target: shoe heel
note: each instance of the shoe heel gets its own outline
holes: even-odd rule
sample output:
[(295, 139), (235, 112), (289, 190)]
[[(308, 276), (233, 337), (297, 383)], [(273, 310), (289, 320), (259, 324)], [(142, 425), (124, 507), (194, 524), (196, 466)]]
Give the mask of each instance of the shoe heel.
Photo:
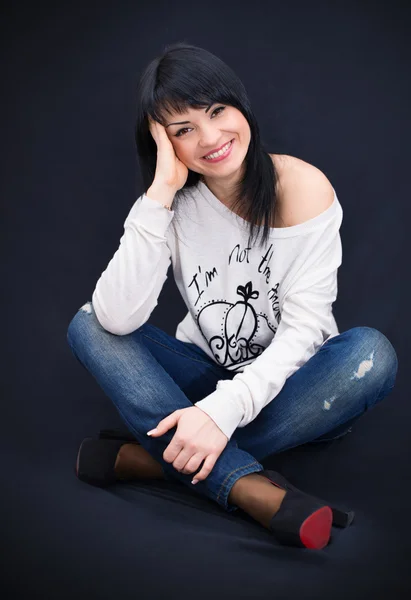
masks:
[(328, 544), (331, 534), (332, 519), (333, 519), (331, 508), (314, 500), (313, 498), (299, 491), (288, 489), (283, 499), (279, 509), (271, 520), (269, 528), (275, 538), (283, 544), (314, 549), (322, 549)]
[[(332, 511), (332, 518), (333, 516), (332, 525), (342, 528), (348, 527), (354, 519), (355, 514), (354, 511), (344, 511), (334, 506), (329, 505)], [(296, 491), (299, 491), (304, 494), (306, 492), (303, 492), (291, 484), (288, 484), (289, 488)], [(320, 499), (314, 496), (312, 496), (315, 500), (320, 501)]]
[(333, 515), (333, 525), (341, 528), (345, 528), (349, 526), (353, 522), (355, 515), (354, 511), (344, 511), (334, 507), (331, 507)]

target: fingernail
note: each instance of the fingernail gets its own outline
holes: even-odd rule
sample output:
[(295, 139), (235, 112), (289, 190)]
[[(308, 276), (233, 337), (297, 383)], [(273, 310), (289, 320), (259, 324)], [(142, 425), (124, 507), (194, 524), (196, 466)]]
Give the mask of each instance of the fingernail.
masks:
[(193, 479), (191, 483), (194, 485), (197, 483), (198, 483), (199, 480), (197, 479)]
[(155, 428), (153, 429), (148, 432), (147, 431), (147, 435), (151, 435), (153, 433), (157, 433), (157, 428)]

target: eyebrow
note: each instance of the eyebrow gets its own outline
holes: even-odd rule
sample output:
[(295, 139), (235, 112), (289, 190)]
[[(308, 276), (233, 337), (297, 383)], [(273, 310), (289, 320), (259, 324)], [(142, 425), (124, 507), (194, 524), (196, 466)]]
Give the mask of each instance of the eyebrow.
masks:
[[(166, 128), (172, 125), (176, 125), (187, 124), (191, 122), (189, 121), (181, 121), (183, 122), (178, 122), (170, 123), (164, 127)], [(205, 110), (206, 114), (209, 110), (213, 105), (214, 104), (210, 104)]]

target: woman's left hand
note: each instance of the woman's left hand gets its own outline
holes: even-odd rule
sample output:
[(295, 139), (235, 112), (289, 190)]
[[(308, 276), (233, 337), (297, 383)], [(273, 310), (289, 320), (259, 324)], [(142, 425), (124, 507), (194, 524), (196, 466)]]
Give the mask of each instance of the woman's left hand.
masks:
[(187, 474), (194, 473), (205, 460), (202, 470), (194, 478), (198, 481), (204, 480), (211, 472), (218, 458), (228, 443), (228, 438), (208, 415), (199, 408), (193, 406), (175, 411), (159, 422), (157, 426), (151, 435), (153, 437), (161, 436), (171, 428), (177, 425), (177, 430), (163, 454), (164, 461), (172, 464), (177, 471)]

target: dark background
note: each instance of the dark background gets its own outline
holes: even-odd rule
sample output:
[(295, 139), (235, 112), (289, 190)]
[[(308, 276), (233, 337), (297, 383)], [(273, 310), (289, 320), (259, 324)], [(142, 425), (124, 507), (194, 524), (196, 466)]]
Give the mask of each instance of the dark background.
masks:
[[(2, 382), (1, 472), (2, 538), (1, 585), (4, 598), (240, 598), (408, 598), (411, 591), (410, 460), (409, 322), (410, 196), (410, 8), (406, 2), (248, 2), (158, 2), (5, 3), (1, 17), (1, 263), (3, 339)], [(349, 529), (333, 530), (333, 541), (321, 552), (279, 546), (259, 524), (227, 512), (178, 483), (136, 481), (102, 490), (78, 481), (73, 470), (80, 440), (96, 434), (100, 428), (123, 426), (115, 409), (94, 380), (74, 359), (66, 340), (67, 327), (81, 305), (90, 300), (96, 283), (118, 246), (126, 216), (142, 190), (133, 136), (137, 82), (145, 66), (169, 43), (183, 41), (208, 49), (230, 65), (246, 85), (268, 152), (294, 155), (320, 168), (332, 182), (345, 213), (341, 229), (343, 263), (339, 270), (339, 295), (333, 309), (340, 330), (367, 325), (383, 332), (395, 346), (399, 361), (397, 384), (390, 396), (354, 425), (351, 435), (330, 444), (298, 448), (282, 454), (283, 473), (305, 489), (356, 510), (356, 520)], [(172, 335), (186, 311), (170, 272), (150, 321)]]

